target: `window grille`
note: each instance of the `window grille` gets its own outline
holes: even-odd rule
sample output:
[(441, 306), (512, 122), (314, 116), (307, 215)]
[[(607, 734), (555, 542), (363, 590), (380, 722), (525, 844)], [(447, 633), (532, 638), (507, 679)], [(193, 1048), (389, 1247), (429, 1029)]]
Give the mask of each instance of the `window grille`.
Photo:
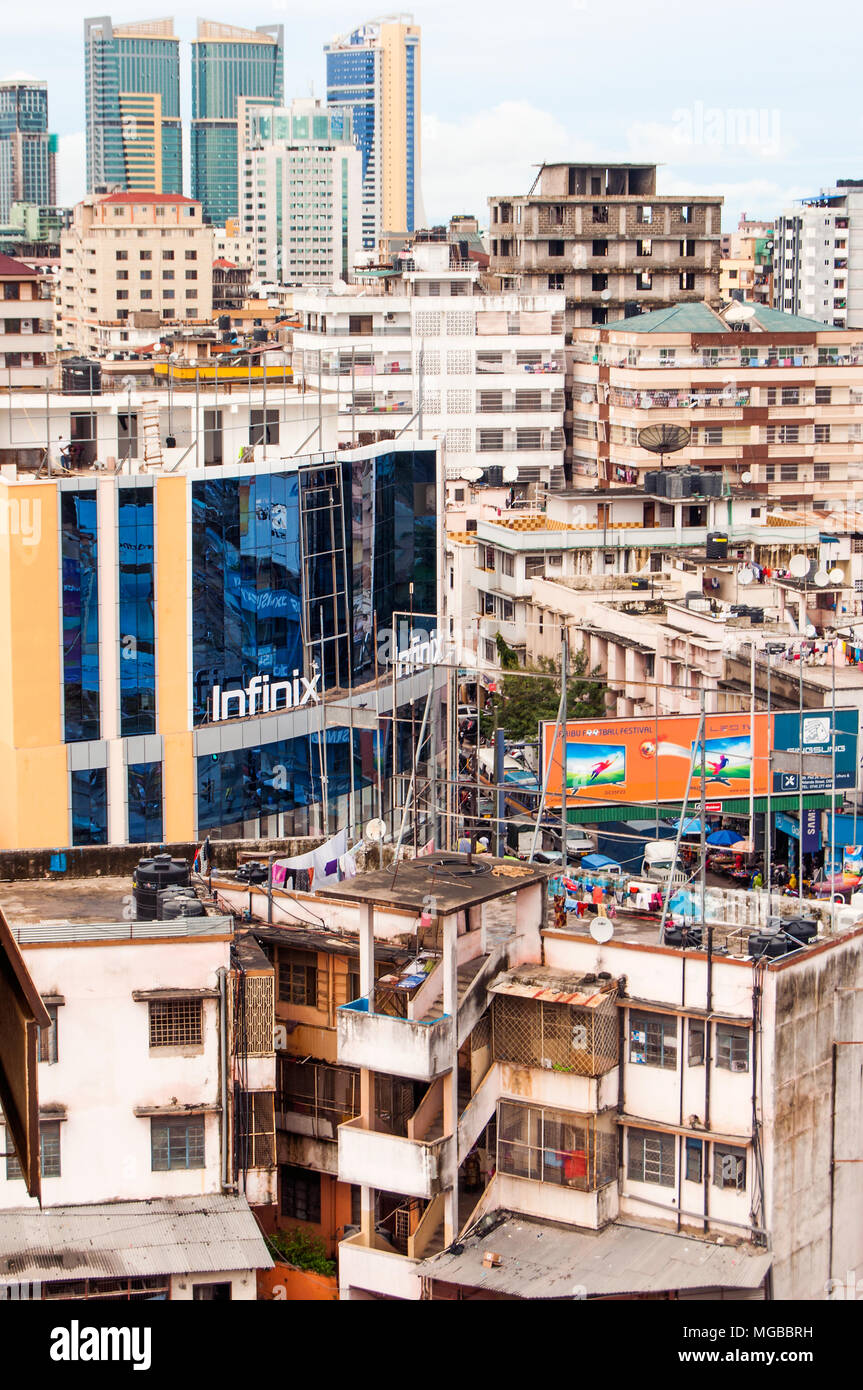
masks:
[(627, 1175), (629, 1179), (673, 1188), (675, 1178), (675, 1135), (630, 1128), (627, 1135), (628, 1161)]
[(272, 1055), (274, 1048), (275, 1011), (274, 1006), (274, 979), (272, 975), (251, 976), (247, 975), (245, 979), (245, 1016), (246, 1038), (245, 1054), (249, 1056), (265, 1056)]
[(451, 311), (446, 314), (446, 328), (448, 336), (473, 336), (475, 329), (475, 316), (473, 311), (461, 310), (463, 311)]
[(668, 1069), (677, 1069), (677, 1019), (673, 1016), (658, 1014), (637, 1013), (630, 1010), (629, 1021), (629, 1062)]
[(738, 1072), (749, 1072), (749, 1030), (728, 1025), (716, 1024), (716, 1067)]
[(417, 336), (423, 337), (430, 336), (440, 336), (442, 315), (439, 311), (418, 311), (415, 317), (415, 329)]
[(590, 1076), (600, 1075), (618, 1065), (618, 1029), (614, 990), (610, 990), (596, 1009), (583, 1009), (569, 1005), (530, 1000), (503, 994), (495, 995), (490, 1013), (492, 1054), (495, 1060)]
[(176, 1046), (194, 1046), (202, 1044), (202, 999), (169, 999), (149, 1002), (149, 1047), (154, 1048)]
[(615, 1132), (597, 1129), (596, 1118), (517, 1102), (500, 1101), (498, 1105), (497, 1130), (497, 1167), (499, 1172), (536, 1181), (554, 1183), (585, 1191), (594, 1191), (615, 1179), (617, 1174), (617, 1142)]
[(471, 394), (469, 390), (451, 390), (447, 392), (447, 412), (450, 414), (471, 414)]
[(447, 375), (470, 375), (472, 368), (472, 363), (471, 352), (461, 350), (459, 351), (452, 351), (447, 353)]

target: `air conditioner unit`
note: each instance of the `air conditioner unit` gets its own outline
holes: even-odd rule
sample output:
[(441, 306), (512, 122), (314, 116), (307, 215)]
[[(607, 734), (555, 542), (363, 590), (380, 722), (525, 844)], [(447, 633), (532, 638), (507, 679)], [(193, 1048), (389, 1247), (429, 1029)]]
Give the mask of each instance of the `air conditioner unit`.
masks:
[(744, 1072), (748, 1071), (748, 1064), (746, 1061), (738, 1060), (732, 1060), (730, 1068), (732, 1072)]

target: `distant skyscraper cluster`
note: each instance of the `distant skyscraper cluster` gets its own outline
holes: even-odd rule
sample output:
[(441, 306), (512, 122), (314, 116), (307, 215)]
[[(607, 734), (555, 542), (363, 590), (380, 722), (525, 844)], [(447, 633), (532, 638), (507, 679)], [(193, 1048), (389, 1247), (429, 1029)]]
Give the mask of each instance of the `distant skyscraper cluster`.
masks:
[(56, 136), (49, 133), (47, 83), (23, 74), (16, 74), (0, 83), (0, 223), (8, 222), (13, 202), (21, 202), (42, 206), (53, 205), (56, 201)]
[(109, 17), (85, 19), (85, 92), (87, 192), (106, 185), (132, 191), (181, 193), (183, 183), (180, 98), (179, 38), (173, 34), (173, 20), (148, 21), (114, 26)]

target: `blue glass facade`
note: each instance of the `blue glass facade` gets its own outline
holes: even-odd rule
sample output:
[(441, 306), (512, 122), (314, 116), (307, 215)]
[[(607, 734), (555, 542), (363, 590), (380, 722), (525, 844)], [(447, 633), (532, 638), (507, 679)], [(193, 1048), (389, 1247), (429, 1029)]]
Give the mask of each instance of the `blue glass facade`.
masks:
[(124, 121), (119, 95), (154, 94), (160, 95), (162, 126), (162, 184), (156, 191), (181, 194), (183, 190), (180, 118), (179, 41), (174, 37), (140, 36), (114, 29), (109, 19), (89, 19), (85, 21), (85, 107), (88, 192), (101, 185), (115, 186), (125, 190), (150, 186), (136, 180), (137, 133), (132, 122)]
[(331, 107), (342, 108), (351, 115), (354, 142), (361, 152), (363, 200), (362, 241), (364, 249), (376, 249), (375, 211), (377, 200), (377, 176), (372, 157), (374, 148), (377, 114), (375, 94), (375, 73), (380, 54), (375, 49), (353, 48), (326, 51), (327, 104)]
[(416, 89), (416, 63), (418, 48), (415, 40), (409, 40), (406, 47), (406, 179), (406, 231), (413, 232), (415, 227), (416, 135), (416, 123), (418, 115), (418, 107)]
[(72, 771), (71, 778), (72, 845), (99, 845), (107, 843), (107, 773), (105, 768), (88, 770)]
[(64, 737), (66, 742), (98, 740), (100, 725), (99, 680), (99, 616), (97, 567), (98, 557), (98, 537), (96, 491), (61, 492), (62, 623), (63, 633)]
[[(198, 824), (199, 832), (279, 813), (290, 813), (322, 802), (320, 735), (316, 733), (307, 738), (296, 738), (274, 742), (255, 748), (233, 750), (197, 758)], [(329, 801), (349, 794), (351, 787), (349, 728), (328, 728), (323, 732), (328, 783), (327, 790)], [(354, 790), (368, 784), (363, 775), (363, 761), (359, 734), (354, 733)]]
[(131, 843), (161, 843), (163, 835), (162, 792), (162, 763), (150, 763), (130, 764), (127, 769), (128, 819), (128, 838)]
[(119, 488), (118, 509), (119, 543), (120, 695), (120, 731), (122, 736), (154, 733), (156, 729), (154, 532), (153, 527), (153, 488)]
[(48, 112), (47, 89), (44, 85), (10, 81), (0, 84), (0, 220), (8, 223), (12, 201), (21, 201), (39, 206), (46, 206), (55, 203), (53, 138), (48, 132)]

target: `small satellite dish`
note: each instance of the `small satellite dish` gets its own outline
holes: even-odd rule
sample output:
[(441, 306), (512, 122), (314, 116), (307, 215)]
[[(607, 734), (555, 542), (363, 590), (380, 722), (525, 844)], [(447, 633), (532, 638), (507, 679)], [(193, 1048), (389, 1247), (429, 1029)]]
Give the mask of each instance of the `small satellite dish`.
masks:
[(483, 469), (477, 466), (467, 466), (462, 471), (461, 477), (465, 480), (472, 483), (479, 481), (483, 474)]
[(813, 576), (814, 583), (819, 587), (826, 587), (829, 581), (829, 577), (827, 571), (823, 569), (818, 569)]
[(612, 297), (612, 293), (610, 289), (606, 289), (601, 291), (600, 298), (605, 302), (610, 301)]
[(751, 483), (752, 479), (752, 473), (746, 470), (741, 476), (741, 481), (745, 484)]
[(384, 821), (379, 818), (374, 818), (367, 823), (366, 830), (366, 838), (374, 842), (378, 842), (382, 840), (386, 831), (386, 826)]
[(817, 634), (816, 629), (812, 623), (807, 623), (805, 630), (805, 635), (809, 638), (814, 638)]
[(586, 391), (580, 397), (581, 402), (585, 404), (592, 404), (594, 401), (594, 397), (591, 393)]
[(603, 944), (609, 941), (613, 935), (613, 926), (608, 918), (598, 917), (592, 923), (590, 927), (590, 936), (599, 944)]
[(518, 480), (519, 474), (519, 469), (517, 464), (506, 464), (502, 471), (502, 477), (504, 482), (508, 483), (512, 483)]
[(844, 578), (843, 571), (838, 567), (833, 567), (828, 573), (829, 580), (835, 584), (840, 584)]
[(341, 279), (337, 279), (333, 284), (330, 291), (335, 295), (342, 296), (349, 292), (349, 288), (345, 281)]
[(752, 570), (747, 567), (743, 567), (738, 574), (738, 581), (741, 585), (748, 586), (754, 581), (754, 574)]
[(792, 557), (789, 564), (790, 573), (797, 578), (803, 578), (809, 574), (810, 562), (807, 556), (801, 554), (797, 554)]

